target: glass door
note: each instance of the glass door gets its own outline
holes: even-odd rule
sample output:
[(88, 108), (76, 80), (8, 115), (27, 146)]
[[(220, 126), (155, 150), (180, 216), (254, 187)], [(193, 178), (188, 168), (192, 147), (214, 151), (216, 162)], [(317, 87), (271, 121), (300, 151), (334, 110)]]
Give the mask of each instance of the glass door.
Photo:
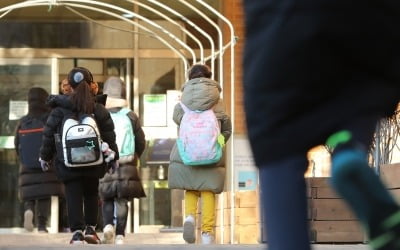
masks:
[(19, 168), (14, 146), (14, 140), (15, 128), (19, 119), (27, 113), (28, 104), (27, 99), (28, 90), (32, 87), (41, 87), (45, 89), (50, 93), (51, 87), (51, 79), (52, 59), (22, 59), (0, 58), (0, 114), (0, 148), (0, 196), (2, 200), (0, 203), (0, 213), (3, 219), (0, 222), (0, 228), (7, 227), (18, 227), (22, 226), (22, 208), (21, 203), (18, 198), (18, 172)]

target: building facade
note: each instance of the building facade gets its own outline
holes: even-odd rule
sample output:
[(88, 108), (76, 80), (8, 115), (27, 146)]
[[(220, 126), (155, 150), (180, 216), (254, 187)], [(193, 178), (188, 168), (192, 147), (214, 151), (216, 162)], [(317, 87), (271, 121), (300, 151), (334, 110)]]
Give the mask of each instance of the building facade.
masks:
[(245, 138), (245, 127), (241, 91), (241, 56), (244, 39), (241, 0), (205, 1), (131, 0), (71, 1), (65, 0), (41, 1), (1, 0), (0, 6), (0, 112), (4, 114), (0, 117), (0, 194), (2, 198), (0, 213), (4, 219), (0, 221), (0, 228), (22, 228), (22, 205), (18, 198), (18, 162), (13, 143), (16, 125), (20, 117), (27, 113), (27, 93), (30, 87), (42, 87), (52, 94), (59, 94), (59, 84), (73, 66), (82, 66), (90, 69), (101, 90), (106, 79), (111, 76), (118, 76), (125, 82), (130, 106), (139, 116), (146, 134), (147, 148), (141, 159), (140, 172), (146, 188), (147, 198), (131, 202), (131, 231), (139, 231), (146, 226), (180, 227), (183, 220), (180, 216), (182, 193), (169, 190), (167, 184), (169, 151), (177, 135), (176, 125), (172, 121), (172, 108), (179, 98), (179, 91), (186, 78), (186, 71), (193, 63), (205, 63), (211, 66), (215, 79), (221, 83), (227, 112), (231, 115), (234, 127), (233, 140), (228, 146), (229, 165), (226, 191), (233, 194), (240, 189), (256, 191), (256, 182), (248, 187), (243, 182), (239, 188), (238, 172), (235, 168), (237, 146), (242, 151), (240, 167), (256, 181), (256, 172), (252, 167), (251, 158)]

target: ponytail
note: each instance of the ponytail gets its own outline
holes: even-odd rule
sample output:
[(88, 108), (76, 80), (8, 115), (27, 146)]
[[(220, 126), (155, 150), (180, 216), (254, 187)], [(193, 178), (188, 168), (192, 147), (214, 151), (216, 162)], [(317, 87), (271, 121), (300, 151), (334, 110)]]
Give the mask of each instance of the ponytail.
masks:
[(91, 73), (88, 69), (81, 67), (75, 67), (69, 72), (68, 77), (68, 81), (71, 86), (74, 90), (71, 94), (70, 98), (73, 105), (76, 111), (81, 114), (93, 114), (94, 110), (95, 101), (94, 103), (94, 97), (92, 93), (90, 85), (93, 81), (93, 77)]
[(94, 101), (94, 97), (91, 91), (91, 89), (89, 83), (83, 82), (84, 83), (78, 85), (71, 94), (70, 99), (71, 97), (71, 101), (75, 108), (78, 113), (83, 114), (92, 114), (94, 111), (94, 107), (95, 103)]

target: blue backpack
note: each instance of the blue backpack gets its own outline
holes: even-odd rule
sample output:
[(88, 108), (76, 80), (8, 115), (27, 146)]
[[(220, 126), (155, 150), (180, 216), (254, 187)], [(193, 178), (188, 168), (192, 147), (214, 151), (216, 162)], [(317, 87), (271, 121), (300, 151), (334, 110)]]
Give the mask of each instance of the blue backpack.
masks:
[(127, 108), (123, 108), (116, 112), (110, 112), (111, 117), (114, 123), (115, 130), (116, 136), (116, 143), (118, 147), (119, 155), (119, 162), (121, 164), (130, 162), (134, 159), (135, 151), (135, 136), (133, 130), (131, 119), (127, 115), (131, 110)]
[(22, 118), (19, 130), (17, 131), (18, 135), (19, 143), (18, 147), (19, 155), (19, 159), (22, 164), (26, 167), (32, 169), (42, 169), (39, 162), (39, 158), (40, 148), (42, 143), (42, 139), (44, 127), (44, 121), (39, 118)]

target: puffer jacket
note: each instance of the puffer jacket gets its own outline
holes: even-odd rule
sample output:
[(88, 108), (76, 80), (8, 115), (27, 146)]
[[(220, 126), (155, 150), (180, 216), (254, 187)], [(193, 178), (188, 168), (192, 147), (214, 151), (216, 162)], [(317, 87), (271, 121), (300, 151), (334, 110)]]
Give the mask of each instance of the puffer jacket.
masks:
[[(184, 165), (178, 151), (175, 143), (170, 155), (170, 162), (168, 174), (168, 180), (169, 188), (174, 189), (194, 190), (205, 191), (211, 191), (215, 193), (221, 193), (224, 187), (226, 171), (225, 166), (225, 150), (220, 161), (214, 164), (197, 166), (188, 166)], [(230, 117), (225, 113), (223, 104), (219, 97), (221, 89), (219, 85), (216, 81), (206, 78), (195, 78), (186, 82), (182, 88), (181, 102), (187, 106), (190, 110), (206, 110), (212, 107), (221, 126), (221, 132), (227, 142), (231, 135), (232, 131), (232, 127)], [(174, 107), (173, 120), (179, 125), (184, 113), (179, 103)]]
[[(135, 137), (135, 155), (132, 162), (121, 164), (119, 166), (113, 173), (106, 173), (99, 183), (99, 194), (101, 199), (124, 198), (128, 199), (146, 197), (138, 172), (137, 163), (145, 148), (145, 135), (140, 123), (138, 116), (132, 111), (127, 114), (130, 119)], [(122, 108), (120, 104), (124, 104), (123, 99), (109, 97), (106, 106), (110, 113), (118, 112)]]
[[(20, 200), (24, 201), (40, 199), (44, 198), (48, 198), (51, 196), (55, 196), (64, 197), (64, 188), (62, 183), (58, 179), (56, 175), (54, 167), (50, 167), (49, 171), (44, 172), (40, 169), (30, 168), (20, 162), (19, 169), (19, 178), (18, 182), (19, 188), (19, 196)], [(21, 146), (18, 133), (16, 133), (14, 142), (17, 155), (19, 155), (19, 149)], [(27, 115), (27, 116), (22, 117), (16, 129), (17, 132), (23, 123), (33, 118)], [(41, 120), (45, 123), (48, 117), (48, 113), (42, 115)]]
[[(61, 130), (62, 122), (66, 114), (73, 113), (75, 109), (68, 96), (62, 95), (51, 95), (48, 99), (48, 104), (53, 108), (50, 114), (44, 129), (43, 143), (42, 145), (40, 154), (42, 159), (46, 161), (51, 161), (56, 153), (56, 147), (54, 138), (54, 134), (59, 133)], [(73, 180), (74, 179), (83, 177), (100, 178), (104, 176), (107, 166), (105, 163), (95, 167), (94, 166), (88, 167), (70, 168), (65, 166), (64, 164), (61, 150), (57, 150), (57, 157), (55, 157), (54, 164), (58, 177), (63, 181)], [(109, 113), (102, 104), (95, 103), (94, 116), (100, 132), (102, 140), (108, 143), (111, 149), (115, 151), (116, 153), (115, 159), (118, 159), (118, 149), (115, 141), (114, 124)]]

